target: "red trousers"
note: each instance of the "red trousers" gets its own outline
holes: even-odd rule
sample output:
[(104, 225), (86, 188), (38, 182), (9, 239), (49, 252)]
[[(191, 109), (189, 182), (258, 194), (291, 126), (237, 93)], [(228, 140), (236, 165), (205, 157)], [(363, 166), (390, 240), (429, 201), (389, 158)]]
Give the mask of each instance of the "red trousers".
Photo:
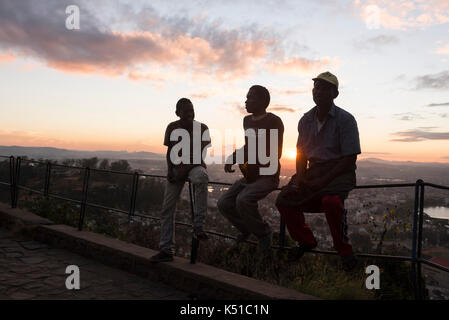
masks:
[(298, 207), (289, 207), (277, 205), (279, 211), (286, 224), (289, 233), (292, 238), (302, 245), (309, 247), (315, 246), (317, 242), (310, 227), (306, 224), (303, 212), (312, 212), (310, 213), (324, 212), (328, 223), (333, 240), (334, 247), (340, 256), (345, 256), (352, 253), (352, 247), (347, 236), (347, 229), (345, 213), (342, 199), (336, 195), (325, 195), (320, 200)]

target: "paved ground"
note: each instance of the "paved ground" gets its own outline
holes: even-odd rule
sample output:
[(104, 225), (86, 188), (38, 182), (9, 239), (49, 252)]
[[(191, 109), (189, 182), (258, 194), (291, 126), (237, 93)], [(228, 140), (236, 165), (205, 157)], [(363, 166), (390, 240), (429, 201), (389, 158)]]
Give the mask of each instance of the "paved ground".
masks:
[[(173, 300), (188, 299), (187, 293), (171, 288), (161, 283), (151, 281), (120, 270), (109, 267), (97, 262), (67, 251), (50, 247), (44, 244), (24, 238), (6, 229), (0, 229), (0, 299), (134, 299)], [(80, 290), (68, 290), (65, 285), (66, 279), (69, 275), (65, 272), (67, 265), (77, 265), (80, 270)]]

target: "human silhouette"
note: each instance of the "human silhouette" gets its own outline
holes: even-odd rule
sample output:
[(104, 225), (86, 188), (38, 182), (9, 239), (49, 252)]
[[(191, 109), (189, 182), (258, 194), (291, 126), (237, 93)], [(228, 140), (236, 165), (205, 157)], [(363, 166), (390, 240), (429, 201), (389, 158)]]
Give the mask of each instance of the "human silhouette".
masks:
[(329, 72), (324, 72), (314, 78), (313, 99), (316, 105), (301, 118), (298, 124), (298, 131), (296, 169), (296, 173), (291, 179), (289, 184), (283, 188), (276, 201), (277, 207), (286, 224), (288, 231), (292, 238), (298, 242), (298, 246), (293, 248), (289, 253), (289, 261), (296, 261), (301, 258), (304, 253), (311, 250), (317, 246), (317, 242), (310, 227), (306, 224), (303, 212), (324, 212), (332, 235), (334, 247), (340, 256), (344, 270), (349, 271), (355, 267), (357, 262), (347, 235), (346, 214), (344, 207), (344, 201), (357, 182), (355, 173), (357, 154), (361, 153), (358, 130), (356, 120), (351, 114), (335, 105), (333, 101), (339, 94), (337, 77)]
[[(188, 179), (193, 185), (194, 193), (194, 236), (200, 240), (206, 240), (208, 237), (203, 228), (205, 218), (207, 211), (207, 199), (208, 193), (207, 189), (208, 181), (208, 176), (203, 157), (203, 150), (209, 147), (211, 142), (208, 127), (204, 124), (194, 120), (195, 114), (192, 102), (186, 98), (181, 98), (176, 105), (176, 114), (180, 119), (169, 124), (166, 129), (164, 141), (164, 145), (168, 147), (166, 155), (167, 165), (167, 180), (161, 217), (160, 252), (152, 257), (150, 261), (155, 262), (172, 261), (173, 259), (175, 241), (174, 237), (175, 231), (174, 224), (176, 205), (184, 185)], [(177, 152), (172, 152), (180, 147), (184, 147)], [(196, 145), (201, 148), (195, 148)]]
[[(271, 228), (262, 218), (258, 208), (258, 202), (278, 187), (280, 167), (279, 160), (282, 150), (284, 126), (281, 119), (272, 113), (266, 111), (270, 101), (269, 91), (264, 86), (256, 85), (249, 89), (245, 103), (247, 112), (251, 114), (243, 118), (243, 127), (245, 131), (245, 144), (242, 149), (244, 156), (244, 163), (239, 164), (244, 177), (236, 181), (220, 198), (217, 203), (220, 213), (227, 218), (240, 233), (237, 238), (238, 243), (245, 241), (252, 233), (259, 239), (259, 250), (264, 254), (268, 253), (271, 246), (272, 236)], [(259, 140), (264, 133), (266, 138), (265, 150), (270, 153), (272, 163), (261, 164), (259, 155), (260, 149)], [(235, 151), (228, 160), (224, 168), (225, 172), (233, 172), (232, 165), (236, 163), (238, 151)], [(264, 170), (271, 165), (275, 167), (274, 172), (266, 174)], [(277, 139), (271, 142), (270, 130), (277, 133)], [(271, 154), (273, 147), (278, 155)], [(253, 139), (249, 139), (252, 131)], [(253, 164), (251, 159), (257, 159)]]

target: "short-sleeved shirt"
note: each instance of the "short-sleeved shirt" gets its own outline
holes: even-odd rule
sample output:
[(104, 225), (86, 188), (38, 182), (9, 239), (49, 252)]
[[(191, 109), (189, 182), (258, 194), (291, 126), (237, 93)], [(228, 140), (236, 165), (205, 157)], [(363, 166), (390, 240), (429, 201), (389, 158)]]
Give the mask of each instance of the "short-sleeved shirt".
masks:
[(358, 129), (356, 120), (350, 113), (338, 107), (333, 104), (321, 129), (318, 131), (317, 110), (316, 106), (306, 113), (300, 120), (298, 124), (298, 135), (297, 146), (309, 161), (320, 163), (341, 158), (347, 156), (361, 153)]
[[(271, 176), (279, 177), (280, 167), (279, 158), (281, 157), (282, 151), (284, 127), (281, 119), (273, 113), (268, 112), (264, 118), (257, 120), (253, 119), (252, 115), (246, 116), (243, 120), (243, 126), (244, 130), (253, 129), (256, 135), (256, 147), (253, 149), (256, 153), (255, 157), (256, 163), (247, 165), (247, 181), (251, 182), (257, 179), (260, 175), (260, 167), (266, 167), (270, 166), (270, 163), (266, 164), (260, 164), (258, 160), (259, 148), (259, 129), (265, 129), (266, 139), (265, 153), (266, 157), (270, 157), (271, 144), (277, 144), (277, 172)], [(271, 141), (270, 136), (270, 130), (274, 129), (277, 130), (277, 141)], [(245, 135), (245, 161), (248, 161), (248, 137)], [(249, 150), (252, 150), (250, 147)]]
[[(204, 124), (193, 120), (192, 127), (187, 127), (183, 126), (180, 120), (169, 123), (167, 127), (165, 133), (164, 141), (164, 145), (168, 147), (169, 150), (181, 141), (182, 137), (178, 137), (176, 141), (171, 141), (170, 137), (172, 133), (175, 129), (184, 129), (188, 132), (190, 141), (190, 158), (188, 164), (193, 166), (197, 165), (201, 165), (206, 168), (203, 157), (203, 153), (204, 149), (210, 146), (211, 141), (208, 127)], [(201, 159), (201, 163), (194, 163), (194, 152), (198, 152), (198, 150), (194, 151), (193, 142), (193, 138), (197, 138), (201, 139), (201, 154), (196, 158)], [(198, 136), (194, 137), (194, 133), (193, 133), (195, 125), (200, 127), (201, 133), (199, 137)], [(182, 157), (182, 150), (180, 150), (177, 156)], [(175, 166), (171, 160), (173, 159), (169, 159), (172, 165)]]

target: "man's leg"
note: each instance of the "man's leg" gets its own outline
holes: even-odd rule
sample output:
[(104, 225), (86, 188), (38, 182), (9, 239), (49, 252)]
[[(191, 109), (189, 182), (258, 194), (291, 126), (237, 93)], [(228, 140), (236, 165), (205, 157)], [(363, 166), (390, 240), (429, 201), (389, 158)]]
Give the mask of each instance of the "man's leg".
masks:
[(307, 248), (316, 246), (317, 242), (310, 227), (306, 224), (304, 215), (303, 213), (305, 208), (299, 207), (290, 207), (284, 206), (277, 204), (278, 210), (285, 222), (288, 231), (291, 237), (301, 245)]
[(195, 229), (202, 229), (204, 225), (204, 221), (207, 213), (208, 181), (208, 176), (207, 172), (205, 168), (201, 166), (197, 166), (192, 169), (189, 173), (188, 177), (192, 184), (193, 184), (195, 193), (194, 194), (194, 216), (193, 225)]
[(271, 233), (271, 229), (267, 223), (262, 218), (258, 209), (258, 201), (266, 197), (270, 193), (277, 188), (279, 181), (270, 177), (260, 177), (254, 183), (246, 184), (242, 191), (237, 195), (236, 202), (236, 210), (239, 214), (238, 216), (239, 222), (245, 226), (246, 230), (260, 238), (266, 236)]
[(352, 247), (346, 234), (344, 216), (344, 212), (343, 201), (339, 196), (335, 195), (325, 195), (321, 201), (322, 205), (322, 209), (325, 213), (326, 217), (331, 233), (333, 239), (334, 247), (337, 251), (340, 256), (347, 256), (352, 254)]
[(228, 220), (240, 233), (244, 234), (248, 234), (249, 232), (240, 214), (237, 210), (236, 205), (236, 199), (239, 193), (245, 188), (244, 179), (239, 179), (220, 197), (217, 203), (217, 206), (221, 214), (228, 219)]
[(160, 242), (160, 249), (166, 252), (173, 254), (175, 241), (174, 240), (175, 231), (174, 226), (174, 220), (175, 216), (176, 204), (181, 192), (185, 182), (180, 182), (172, 183), (167, 180), (166, 187), (164, 197), (163, 208), (161, 212), (161, 219)]

